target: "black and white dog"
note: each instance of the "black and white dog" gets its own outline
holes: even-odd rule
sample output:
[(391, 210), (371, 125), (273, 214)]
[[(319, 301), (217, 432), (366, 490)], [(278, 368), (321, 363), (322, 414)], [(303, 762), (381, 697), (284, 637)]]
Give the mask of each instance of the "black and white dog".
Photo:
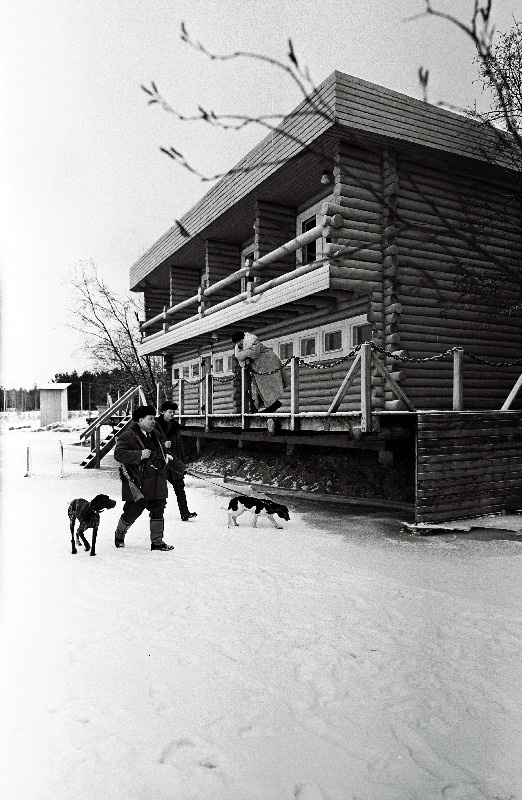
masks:
[[(86, 551), (91, 551), (90, 556), (95, 556), (95, 550), (97, 534), (100, 521), (100, 513), (105, 509), (110, 509), (116, 507), (116, 502), (104, 494), (98, 495), (90, 502), (82, 498), (76, 499), (69, 504), (68, 511), (70, 526), (72, 554), (77, 554), (75, 539), (76, 535), (76, 543), (80, 546), (82, 542)], [(92, 527), (92, 545), (89, 545), (84, 535), (84, 531)], [(75, 535), (74, 530), (76, 521), (80, 523)]]
[(228, 506), (228, 527), (234, 526), (238, 526), (237, 517), (244, 513), (245, 511), (250, 510), (254, 513), (253, 527), (257, 526), (258, 517), (261, 513), (265, 513), (270, 522), (277, 528), (281, 529), (283, 526), (278, 523), (274, 516), (276, 516), (289, 522), (290, 517), (288, 509), (285, 505), (266, 499), (243, 495), (240, 495), (232, 497)]

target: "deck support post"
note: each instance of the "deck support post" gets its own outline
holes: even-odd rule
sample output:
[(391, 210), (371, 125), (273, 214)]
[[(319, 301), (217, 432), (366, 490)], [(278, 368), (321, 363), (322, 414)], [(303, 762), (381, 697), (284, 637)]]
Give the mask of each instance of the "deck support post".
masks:
[(463, 411), (463, 370), (462, 370), (464, 350), (461, 348), (455, 348), (453, 351), (453, 411)]
[(361, 346), (361, 432), (367, 432), (371, 431), (372, 424), (371, 407), (371, 371), (372, 351), (370, 342), (364, 342)]
[(290, 419), (290, 430), (295, 432), (299, 410), (299, 360), (297, 357), (293, 357), (290, 364), (291, 372), (291, 380)]

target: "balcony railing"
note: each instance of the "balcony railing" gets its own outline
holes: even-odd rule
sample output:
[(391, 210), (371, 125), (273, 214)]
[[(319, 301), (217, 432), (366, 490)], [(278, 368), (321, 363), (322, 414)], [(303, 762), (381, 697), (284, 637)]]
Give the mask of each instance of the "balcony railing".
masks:
[[(298, 277), (317, 268), (317, 263), (306, 264), (257, 286), (248, 280), (250, 276), (256, 276), (263, 268), (292, 253), (323, 236), (324, 228), (322, 224), (302, 234), (242, 268), (232, 273), (225, 278), (205, 288), (200, 287), (197, 294), (176, 304), (169, 308), (165, 307), (163, 312), (141, 324), (141, 332), (159, 323), (163, 323), (163, 329), (147, 336), (147, 341), (160, 336), (169, 331), (240, 302), (248, 300), (274, 287)], [(242, 280), (247, 277), (247, 287), (246, 291), (240, 293), (220, 303), (209, 307), (205, 307), (205, 300), (228, 286)], [(199, 306), (196, 314), (180, 322), (169, 325), (169, 318), (180, 311), (195, 305)]]

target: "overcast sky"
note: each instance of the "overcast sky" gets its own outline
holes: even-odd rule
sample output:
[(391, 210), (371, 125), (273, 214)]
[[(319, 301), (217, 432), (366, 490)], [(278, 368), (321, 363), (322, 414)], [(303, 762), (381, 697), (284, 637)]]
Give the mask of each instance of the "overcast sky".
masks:
[[(457, 31), (437, 19), (404, 20), (424, 8), (424, 0), (285, 0), (34, 0), (8, 0), (3, 10), (0, 49), (3, 107), (0, 131), (2, 302), (2, 384), (7, 387), (31, 386), (51, 380), (56, 372), (89, 367), (68, 327), (67, 277), (79, 262), (93, 260), (115, 291), (128, 288), (130, 265), (209, 188), (160, 153), (159, 146), (175, 146), (202, 170), (212, 174), (229, 168), (263, 136), (261, 129), (226, 134), (176, 122), (157, 107), (148, 107), (139, 84), (154, 81), (174, 106), (189, 114), (199, 103), (218, 112), (252, 113), (289, 112), (300, 100), (296, 87), (268, 67), (244, 61), (212, 63), (179, 40), (181, 20), (192, 35), (217, 52), (248, 49), (285, 59), (289, 36), (302, 63), (308, 66), (317, 84), (335, 69), (420, 98), (417, 73), (420, 64), (430, 69), (431, 98), (465, 106), (479, 95), (471, 45)], [(495, 0), (497, 28), (509, 28), (521, 0)], [(438, 7), (469, 18), (474, 0), (439, 0)]]

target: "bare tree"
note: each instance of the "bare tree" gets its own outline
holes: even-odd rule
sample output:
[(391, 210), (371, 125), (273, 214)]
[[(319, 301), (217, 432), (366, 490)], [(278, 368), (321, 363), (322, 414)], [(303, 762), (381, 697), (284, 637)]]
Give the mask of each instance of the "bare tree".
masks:
[(140, 340), (139, 321), (140, 304), (132, 295), (118, 296), (99, 275), (96, 265), (92, 262), (81, 262), (74, 271), (68, 283), (71, 295), (71, 323), (67, 326), (81, 334), (83, 351), (89, 356), (94, 369), (101, 371), (120, 370), (127, 376), (130, 385), (141, 384), (145, 394), (149, 400), (155, 399), (155, 386), (158, 381), (164, 378), (162, 357), (139, 356), (137, 348)]

